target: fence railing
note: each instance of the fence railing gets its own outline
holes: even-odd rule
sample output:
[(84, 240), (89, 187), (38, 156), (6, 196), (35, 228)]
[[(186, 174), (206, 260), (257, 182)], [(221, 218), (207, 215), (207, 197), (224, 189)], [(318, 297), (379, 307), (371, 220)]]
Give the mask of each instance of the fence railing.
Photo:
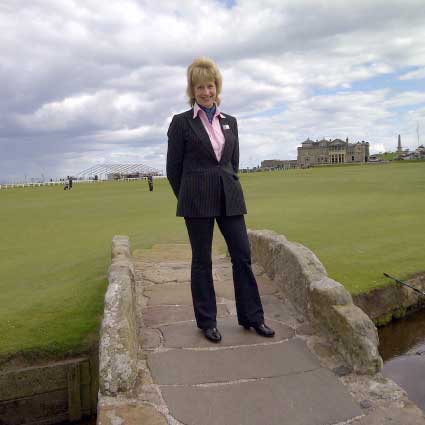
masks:
[[(0, 189), (16, 188), (33, 187), (51, 186), (55, 186), (59, 185), (64, 186), (68, 183), (68, 179), (63, 181), (34, 182), (15, 183), (5, 184), (0, 184)], [(114, 180), (92, 180), (94, 179), (87, 180), (72, 180), (72, 184), (89, 183), (101, 183), (117, 181), (119, 182), (128, 181), (133, 181), (146, 180), (146, 176), (141, 178), (125, 178)], [(162, 178), (166, 178), (166, 176), (153, 176), (154, 179)]]

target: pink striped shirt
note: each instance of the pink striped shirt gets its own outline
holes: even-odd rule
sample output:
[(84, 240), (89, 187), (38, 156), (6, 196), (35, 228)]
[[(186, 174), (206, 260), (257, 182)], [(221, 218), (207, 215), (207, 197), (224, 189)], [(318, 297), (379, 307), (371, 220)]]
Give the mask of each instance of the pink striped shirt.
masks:
[(224, 117), (220, 112), (220, 111), (217, 105), (216, 109), (211, 125), (206, 114), (199, 106), (196, 102), (193, 109), (193, 119), (195, 119), (198, 114), (208, 135), (215, 153), (217, 160), (220, 161), (224, 146), (225, 140), (218, 116)]

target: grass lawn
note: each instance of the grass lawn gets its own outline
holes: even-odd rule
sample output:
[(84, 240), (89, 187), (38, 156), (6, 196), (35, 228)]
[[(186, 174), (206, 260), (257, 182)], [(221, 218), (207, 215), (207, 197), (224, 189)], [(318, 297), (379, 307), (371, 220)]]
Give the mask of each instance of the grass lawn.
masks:
[(147, 182), (75, 184), (71, 191), (65, 191), (59, 186), (0, 190), (0, 232), (2, 241), (0, 249), (0, 358), (19, 351), (28, 356), (56, 356), (64, 353), (84, 351), (94, 342), (103, 312), (103, 300), (107, 285), (107, 270), (110, 263), (110, 248), (113, 234), (125, 234), (130, 236), (133, 247), (148, 247), (155, 243), (184, 240), (185, 229), (174, 215), (174, 201), (166, 181), (157, 184), (153, 193), (148, 193)]
[(425, 272), (425, 161), (408, 164), (378, 164), (363, 166), (329, 167), (317, 169), (291, 170), (278, 173), (263, 173), (258, 176), (249, 175), (243, 182), (248, 195), (248, 225), (253, 229), (268, 228), (285, 235), (288, 239), (302, 243), (313, 251), (325, 266), (329, 275), (343, 284), (353, 295), (390, 283), (381, 273), (386, 272), (404, 279), (417, 272)]
[[(146, 182), (82, 184), (74, 184), (72, 191), (64, 191), (61, 186), (0, 190), (0, 231), (2, 243), (0, 247), (0, 358), (18, 352), (28, 356), (53, 355), (82, 352), (95, 342), (103, 310), (103, 299), (107, 284), (106, 276), (110, 258), (110, 245), (113, 234), (126, 234), (131, 237), (132, 249), (149, 247), (157, 243), (187, 242), (186, 230), (182, 219), (175, 217), (175, 200), (166, 180), (155, 180), (155, 191), (150, 194)], [(389, 283), (382, 275), (383, 271), (405, 278), (414, 273), (425, 270), (425, 162), (340, 167), (247, 174), (241, 176), (248, 207), (247, 224), (252, 229), (271, 229), (305, 245), (313, 250), (326, 267), (329, 275), (344, 284), (350, 292), (356, 293)], [(217, 237), (217, 245), (224, 247), (222, 239)]]

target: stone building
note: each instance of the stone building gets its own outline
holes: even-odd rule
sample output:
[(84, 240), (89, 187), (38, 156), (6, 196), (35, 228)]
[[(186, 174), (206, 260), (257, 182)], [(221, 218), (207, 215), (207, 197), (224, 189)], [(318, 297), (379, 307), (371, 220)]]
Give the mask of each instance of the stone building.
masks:
[(278, 160), (274, 159), (272, 160), (263, 160), (261, 163), (261, 169), (283, 169), (296, 168), (297, 164), (297, 160)]
[(329, 140), (323, 139), (319, 141), (314, 141), (308, 138), (308, 139), (304, 141), (298, 149), (297, 163), (299, 167), (306, 167), (314, 165), (349, 163), (361, 163), (368, 162), (369, 154), (369, 142), (364, 141), (355, 143), (349, 143), (348, 138), (344, 141), (340, 139)]

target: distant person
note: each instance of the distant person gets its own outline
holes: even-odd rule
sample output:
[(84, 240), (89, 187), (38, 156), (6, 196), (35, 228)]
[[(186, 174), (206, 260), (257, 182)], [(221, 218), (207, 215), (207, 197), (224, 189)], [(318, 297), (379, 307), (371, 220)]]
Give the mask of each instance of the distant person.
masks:
[(64, 190), (68, 190), (72, 189), (72, 177), (68, 176), (67, 175), (67, 180), (64, 186)]
[(151, 191), (152, 193), (153, 189), (153, 179), (152, 175), (150, 175), (147, 177), (149, 189), (149, 191)]
[(256, 280), (251, 267), (251, 256), (244, 216), (247, 212), (241, 185), (237, 174), (239, 166), (239, 153), (238, 130), (236, 118), (224, 113), (219, 109), (222, 78), (219, 70), (214, 62), (208, 58), (198, 58), (187, 69), (187, 94), (192, 109), (174, 116), (168, 131), (167, 176), (177, 200), (177, 216), (184, 217), (192, 249), (191, 288), (197, 326), (201, 329), (208, 340), (219, 343), (222, 337), (217, 327), (217, 310), (215, 293), (213, 283), (211, 255), (214, 223), (216, 221), (225, 239), (231, 257), (238, 323), (247, 329), (252, 327), (260, 336), (273, 337), (275, 332), (264, 323), (264, 314)]

